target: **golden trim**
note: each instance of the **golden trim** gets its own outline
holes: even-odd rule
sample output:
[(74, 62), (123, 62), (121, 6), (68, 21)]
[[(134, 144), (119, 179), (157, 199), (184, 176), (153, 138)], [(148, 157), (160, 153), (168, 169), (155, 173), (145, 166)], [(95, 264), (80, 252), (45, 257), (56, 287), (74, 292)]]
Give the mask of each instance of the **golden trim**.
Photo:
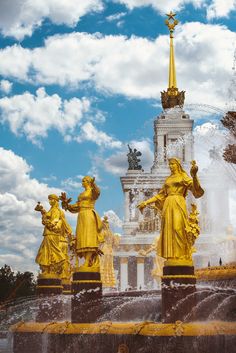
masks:
[(169, 259), (164, 262), (164, 266), (187, 266), (191, 267), (193, 266), (193, 262), (192, 260), (176, 259)]
[(166, 275), (162, 276), (163, 279), (176, 278), (192, 278), (196, 279), (196, 276), (194, 275)]
[(100, 273), (100, 267), (83, 267), (83, 265), (79, 267), (78, 270), (74, 273), (85, 272), (90, 272), (94, 273), (95, 272)]
[(18, 323), (10, 327), (10, 332), (25, 333), (25, 332), (32, 333), (37, 333), (62, 334), (99, 334), (103, 333), (115, 335), (131, 335), (152, 336), (176, 336), (177, 332), (176, 331), (178, 328), (178, 336), (190, 336), (194, 337), (205, 336), (214, 336), (223, 335), (225, 336), (236, 335), (236, 322), (225, 322), (219, 321), (203, 322), (181, 323), (181, 328), (179, 322), (168, 324), (145, 322), (110, 322), (93, 323), (82, 323), (78, 324), (65, 322), (52, 323), (38, 323), (34, 322)]
[(75, 280), (77, 281), (73, 281), (72, 284), (83, 283), (102, 283), (102, 281), (100, 280)]
[(48, 286), (46, 285), (38, 285), (37, 284), (36, 289), (41, 288), (59, 288), (63, 289), (63, 286), (57, 285)]
[(48, 274), (42, 274), (42, 273), (38, 275), (37, 279), (50, 279), (61, 280), (61, 277), (58, 275), (54, 274), (50, 274), (46, 273)]
[(236, 269), (235, 265), (227, 265), (225, 266), (218, 266), (207, 268), (201, 269), (197, 269), (196, 272), (197, 279), (201, 281), (201, 280), (210, 281), (233, 279), (235, 279), (236, 277)]

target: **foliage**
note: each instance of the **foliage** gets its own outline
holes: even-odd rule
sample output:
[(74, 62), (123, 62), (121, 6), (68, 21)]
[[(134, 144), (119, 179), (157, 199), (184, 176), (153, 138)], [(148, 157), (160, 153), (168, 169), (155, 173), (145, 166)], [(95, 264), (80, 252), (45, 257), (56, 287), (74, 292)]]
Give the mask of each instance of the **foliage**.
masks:
[[(236, 137), (236, 112), (232, 111), (229, 111), (224, 117), (221, 121), (224, 127), (228, 129), (230, 134), (230, 136), (234, 141)], [(224, 150), (223, 157), (227, 162), (236, 164), (236, 144), (228, 144), (228, 145)]]
[(16, 272), (18, 273), (13, 272), (10, 266), (6, 265), (0, 268), (0, 302), (3, 302), (7, 300), (12, 300), (21, 297), (30, 296), (35, 294), (36, 284), (33, 273), (29, 272)]

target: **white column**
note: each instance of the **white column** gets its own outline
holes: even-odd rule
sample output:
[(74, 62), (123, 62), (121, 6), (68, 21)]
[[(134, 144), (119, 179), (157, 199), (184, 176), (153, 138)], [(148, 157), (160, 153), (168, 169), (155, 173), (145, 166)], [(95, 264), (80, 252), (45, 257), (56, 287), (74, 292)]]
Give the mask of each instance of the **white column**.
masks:
[(144, 289), (144, 259), (145, 261), (144, 257), (137, 257), (137, 289), (139, 290), (141, 286), (141, 289)]
[(129, 222), (130, 220), (130, 215), (129, 200), (129, 192), (127, 189), (124, 193), (125, 199), (125, 222)]
[(126, 257), (121, 257), (120, 260), (120, 289), (121, 291), (125, 291), (128, 287), (128, 258)]
[[(140, 202), (144, 201), (144, 195), (142, 191), (139, 191), (138, 202), (138, 203), (142, 203)], [(143, 215), (139, 210), (138, 208), (138, 220), (139, 222), (143, 221)]]
[(158, 146), (158, 154), (159, 160), (160, 162), (164, 162), (164, 135), (159, 135), (157, 136)]
[(192, 147), (193, 141), (192, 143), (192, 138), (190, 139), (188, 139), (185, 146), (185, 161), (186, 163), (191, 162), (192, 158), (193, 159)]

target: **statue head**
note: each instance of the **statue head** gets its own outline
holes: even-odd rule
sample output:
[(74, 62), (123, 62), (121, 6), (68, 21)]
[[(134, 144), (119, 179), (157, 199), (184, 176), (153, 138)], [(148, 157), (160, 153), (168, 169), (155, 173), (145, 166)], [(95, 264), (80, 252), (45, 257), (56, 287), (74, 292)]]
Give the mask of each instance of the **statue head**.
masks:
[(106, 215), (103, 217), (103, 222), (108, 223), (109, 223), (108, 218)]
[(181, 164), (181, 161), (177, 158), (171, 158), (169, 159), (168, 160), (170, 169), (172, 173), (185, 173), (185, 172)]
[(82, 181), (82, 185), (86, 190), (86, 188), (90, 188), (92, 189), (92, 193), (94, 200), (98, 199), (98, 198), (100, 194), (100, 190), (96, 184), (95, 181), (95, 177), (88, 176), (84, 176), (86, 177), (83, 177)]
[(59, 197), (58, 196), (54, 194), (50, 194), (49, 196), (48, 194), (48, 198), (50, 205), (53, 205), (59, 202)]
[(88, 186), (86, 185), (92, 186), (93, 182), (94, 184), (95, 179), (94, 177), (88, 176), (84, 176), (82, 180), (82, 185), (84, 186)]

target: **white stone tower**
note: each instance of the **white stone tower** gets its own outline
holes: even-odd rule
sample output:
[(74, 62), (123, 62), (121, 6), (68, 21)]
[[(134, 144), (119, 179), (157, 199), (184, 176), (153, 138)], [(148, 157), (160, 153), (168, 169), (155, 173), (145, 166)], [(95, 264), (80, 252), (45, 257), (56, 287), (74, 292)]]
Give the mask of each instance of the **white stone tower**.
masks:
[(169, 73), (169, 85), (167, 91), (161, 92), (161, 96), (163, 111), (154, 121), (154, 157), (153, 164), (149, 172), (144, 172), (140, 166), (137, 158), (140, 154), (135, 149), (128, 154), (129, 167), (125, 176), (120, 177), (125, 200), (124, 209), (124, 215), (123, 234), (119, 249), (116, 253), (116, 266), (119, 270), (119, 275), (120, 289), (125, 290), (129, 288), (137, 289), (152, 288), (158, 285), (151, 275), (155, 252), (151, 252), (148, 257), (140, 256), (140, 250), (148, 250), (153, 243), (159, 232), (160, 226), (160, 219), (151, 208), (145, 210), (143, 214), (140, 213), (136, 206), (142, 200), (149, 198), (153, 195), (158, 192), (169, 172), (168, 162), (168, 158), (172, 156), (178, 156), (187, 167), (188, 169), (193, 156), (193, 140), (192, 136), (193, 122), (183, 109), (185, 91), (178, 91), (177, 84), (174, 55), (173, 34), (175, 25), (179, 22), (175, 19), (175, 15), (171, 12), (166, 23), (170, 31), (170, 50)]

